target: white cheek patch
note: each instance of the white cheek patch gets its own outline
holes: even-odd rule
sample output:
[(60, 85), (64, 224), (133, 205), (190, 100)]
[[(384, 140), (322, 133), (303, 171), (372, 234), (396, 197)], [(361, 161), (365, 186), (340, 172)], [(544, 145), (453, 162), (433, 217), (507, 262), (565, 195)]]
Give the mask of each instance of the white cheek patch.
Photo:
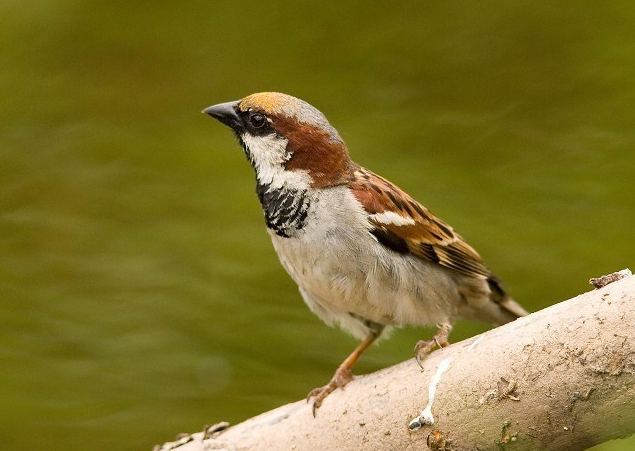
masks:
[(281, 165), (288, 160), (290, 156), (286, 150), (288, 141), (284, 138), (275, 135), (255, 136), (245, 132), (241, 137), (243, 142), (249, 149), (253, 157), (258, 168), (266, 166)]
[(287, 150), (287, 146), (288, 140), (276, 135), (254, 136), (247, 133), (241, 135), (242, 141), (249, 150), (255, 166), (257, 177), (261, 184), (266, 185), (270, 185), (274, 188), (279, 188), (285, 185), (305, 189), (309, 186), (311, 181), (310, 177), (306, 171), (291, 171), (285, 169), (284, 164), (290, 159), (291, 155)]
[(381, 224), (401, 226), (411, 225), (415, 225), (415, 220), (409, 217), (405, 217), (391, 211), (386, 211), (384, 212), (370, 215), (370, 219)]

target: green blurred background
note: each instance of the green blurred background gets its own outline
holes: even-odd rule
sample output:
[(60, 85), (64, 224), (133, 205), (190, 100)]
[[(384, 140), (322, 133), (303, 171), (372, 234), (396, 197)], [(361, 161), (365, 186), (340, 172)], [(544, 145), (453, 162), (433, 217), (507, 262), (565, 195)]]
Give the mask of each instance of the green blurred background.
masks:
[[(588, 278), (633, 265), (635, 101), (635, 3), (627, 1), (555, 3), (551, 1), (479, 2), (397, 0), (392, 2), (226, 1), (0, 1), (0, 450), (149, 449), (181, 432), (199, 430), (207, 423), (228, 419), (231, 423), (305, 396), (310, 389), (325, 383), (356, 342), (339, 330), (329, 329), (310, 313), (272, 251), (254, 191), (253, 174), (228, 130), (199, 112), (208, 105), (269, 89), (302, 97), (326, 113), (348, 143), (354, 159), (399, 184), (453, 226), (475, 246), (517, 299), (534, 311), (589, 289)], [(413, 344), (431, 330), (404, 329), (368, 352), (356, 372), (370, 372), (411, 357)], [(480, 324), (463, 322), (452, 336), (456, 342), (488, 328)], [(635, 439), (600, 445), (597, 450), (634, 450)]]

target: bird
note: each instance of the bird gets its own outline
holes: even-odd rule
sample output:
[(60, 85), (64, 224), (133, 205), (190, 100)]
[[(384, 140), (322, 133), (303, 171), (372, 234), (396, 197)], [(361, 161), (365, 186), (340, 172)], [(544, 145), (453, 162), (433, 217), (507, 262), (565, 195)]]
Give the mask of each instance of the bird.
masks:
[(448, 338), (456, 319), (474, 319), (500, 326), (529, 313), (504, 291), (500, 281), (485, 264), (482, 258), (454, 229), (393, 183), (354, 162), (343, 139), (322, 113), (310, 104), (293, 96), (276, 92), (260, 92), (235, 101), (217, 104), (204, 109), (205, 113), (231, 128), (256, 175), (256, 193), (263, 210), (266, 228), (281, 264), (298, 286), (301, 296), (312, 312), (329, 325), (338, 325), (361, 342), (338, 368), (328, 383), (309, 392), (307, 400), (312, 402), (313, 416), (330, 393), (353, 380), (352, 368), (366, 349), (389, 329), (405, 326), (436, 326), (439, 330), (431, 339), (417, 341), (414, 351), (417, 362), (422, 366), (425, 357), (435, 349), (449, 345)]

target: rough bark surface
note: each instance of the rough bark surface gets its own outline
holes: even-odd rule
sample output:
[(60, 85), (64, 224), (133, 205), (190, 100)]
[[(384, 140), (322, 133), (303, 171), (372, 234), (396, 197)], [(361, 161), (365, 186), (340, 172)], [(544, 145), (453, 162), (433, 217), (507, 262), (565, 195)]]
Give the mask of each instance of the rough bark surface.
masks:
[(302, 401), (283, 406), (226, 429), (223, 423), (156, 448), (162, 450), (194, 451), (211, 450), (504, 450), (580, 450), (611, 439), (629, 436), (635, 432), (635, 276), (631, 276), (430, 354), (422, 371), (413, 359), (366, 376), (359, 376), (344, 389), (331, 393), (313, 419), (310, 405)]

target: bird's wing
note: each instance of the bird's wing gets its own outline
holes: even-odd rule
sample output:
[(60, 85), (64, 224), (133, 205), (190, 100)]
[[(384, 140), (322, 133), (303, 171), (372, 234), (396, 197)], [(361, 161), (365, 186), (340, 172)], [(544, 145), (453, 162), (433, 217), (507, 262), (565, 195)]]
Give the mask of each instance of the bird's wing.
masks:
[(382, 244), (397, 252), (410, 254), (430, 262), (435, 263), (473, 277), (490, 278), (492, 274), (476, 251), (469, 245), (447, 224), (433, 215), (423, 206), (403, 191), (385, 179), (360, 166), (355, 172), (348, 185), (356, 198), (369, 215), (372, 235)]

